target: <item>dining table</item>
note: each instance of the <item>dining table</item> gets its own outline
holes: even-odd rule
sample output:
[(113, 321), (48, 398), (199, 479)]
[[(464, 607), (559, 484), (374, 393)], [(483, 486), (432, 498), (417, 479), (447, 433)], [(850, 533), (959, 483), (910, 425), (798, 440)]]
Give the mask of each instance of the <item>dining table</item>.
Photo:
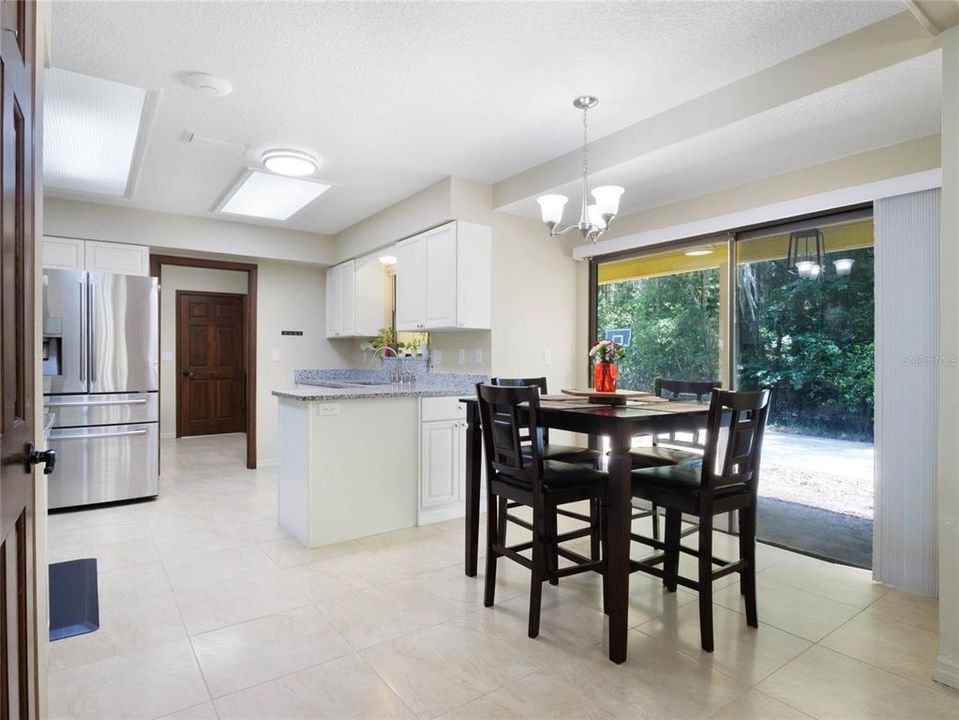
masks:
[[(609, 635), (609, 659), (618, 664), (627, 660), (628, 609), (632, 507), (631, 462), (629, 454), (635, 437), (673, 432), (696, 432), (706, 426), (709, 404), (693, 401), (668, 401), (651, 394), (644, 394), (617, 405), (604, 405), (576, 396), (541, 396), (538, 422), (544, 427), (584, 434), (596, 439), (606, 437), (609, 442), (607, 512), (607, 605)], [(466, 406), (465, 574), (472, 577), (477, 574), (482, 468), (482, 433), (478, 401), (475, 396), (460, 399)]]

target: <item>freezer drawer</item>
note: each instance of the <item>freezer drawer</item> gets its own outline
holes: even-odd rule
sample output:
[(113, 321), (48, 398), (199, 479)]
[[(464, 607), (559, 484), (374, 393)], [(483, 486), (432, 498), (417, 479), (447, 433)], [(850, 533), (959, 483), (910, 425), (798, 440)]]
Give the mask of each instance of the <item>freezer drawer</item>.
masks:
[(56, 469), (48, 478), (49, 507), (53, 509), (158, 495), (158, 423), (98, 427), (53, 429), (47, 442), (57, 453)]
[(149, 393), (129, 393), (94, 395), (69, 395), (49, 396), (44, 398), (45, 412), (55, 414), (53, 427), (57, 428), (157, 422), (158, 418), (158, 392)]

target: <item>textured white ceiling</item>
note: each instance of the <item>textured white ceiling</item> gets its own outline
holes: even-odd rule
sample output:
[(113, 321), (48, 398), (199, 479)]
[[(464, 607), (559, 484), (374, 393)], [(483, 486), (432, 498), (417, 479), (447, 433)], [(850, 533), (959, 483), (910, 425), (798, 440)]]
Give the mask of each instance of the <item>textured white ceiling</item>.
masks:
[[(578, 115), (568, 106), (573, 96), (588, 92), (602, 99), (590, 123), (596, 138), (903, 10), (900, 2), (796, 2), (514, 3), (332, 3), (54, 2), (52, 62), (54, 66), (163, 92), (132, 206), (205, 216), (246, 166), (257, 165), (260, 152), (270, 147), (295, 147), (316, 155), (322, 164), (316, 176), (338, 187), (279, 226), (333, 233), (449, 174), (491, 183), (577, 147)], [(202, 98), (179, 83), (180, 76), (197, 70), (222, 75), (234, 82), (234, 94), (222, 99)], [(246, 157), (219, 148), (190, 146), (181, 140), (185, 128), (250, 145)]]
[[(628, 188), (621, 201), (621, 214), (628, 214), (874, 149), (940, 132), (941, 70), (941, 51), (936, 51), (851, 81), (641, 157), (590, 177), (591, 186), (617, 184)], [(569, 221), (575, 209), (578, 219), (580, 183), (570, 183), (555, 190), (571, 198), (564, 221)], [(533, 198), (501, 208), (506, 211), (539, 219), (541, 213)]]

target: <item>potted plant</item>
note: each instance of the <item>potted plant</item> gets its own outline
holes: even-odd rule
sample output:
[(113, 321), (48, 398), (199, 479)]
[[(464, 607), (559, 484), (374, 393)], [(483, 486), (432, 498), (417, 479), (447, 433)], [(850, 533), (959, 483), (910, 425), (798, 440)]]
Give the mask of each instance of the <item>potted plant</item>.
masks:
[(379, 334), (362, 348), (366, 351), (371, 352), (374, 356), (379, 355), (382, 357), (393, 357), (397, 356), (396, 339), (395, 334), (393, 329), (389, 327), (383, 327), (379, 329)]
[(601, 340), (594, 345), (589, 352), (589, 356), (594, 362), (594, 389), (598, 392), (615, 392), (617, 387), (618, 373), (616, 362), (626, 356), (626, 348), (611, 340)]

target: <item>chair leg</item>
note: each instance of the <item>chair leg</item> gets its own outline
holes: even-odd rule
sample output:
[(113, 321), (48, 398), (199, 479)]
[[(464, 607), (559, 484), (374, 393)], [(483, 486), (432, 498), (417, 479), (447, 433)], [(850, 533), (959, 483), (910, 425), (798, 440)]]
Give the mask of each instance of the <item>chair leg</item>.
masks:
[(745, 566), (740, 572), (741, 593), (744, 595), (747, 624), (751, 627), (758, 628), (756, 576), (756, 506), (739, 510), (740, 536), (740, 557), (745, 562)]
[(547, 511), (547, 521), (548, 551), (546, 554), (546, 571), (549, 578), (549, 584), (557, 586), (560, 580), (552, 575), (558, 570), (559, 563), (558, 548), (558, 515), (555, 508)]
[(498, 508), (503, 506), (497, 502), (497, 497), (489, 493), (487, 501), (487, 519), (485, 572), (484, 593), (484, 607), (494, 606), (495, 595), (497, 560), (499, 555), (493, 550), (494, 543), (504, 544), (499, 535)]
[(498, 500), (498, 537), (501, 545), (506, 546), (507, 528), (508, 524), (507, 515), (508, 510), (507, 505), (508, 502), (506, 498), (500, 497)]
[(608, 615), (609, 611), (608, 607), (609, 587), (608, 556), (608, 525), (606, 504), (600, 501), (600, 511), (599, 515), (602, 557), (604, 561), (602, 568), (602, 582), (603, 608), (604, 614)]
[(679, 548), (681, 535), (682, 513), (677, 510), (666, 509), (665, 536), (664, 584), (668, 592), (675, 592), (677, 588), (677, 581), (680, 552)]
[(601, 519), (601, 509), (599, 500), (594, 499), (590, 501), (590, 522), (591, 526), (590, 541), (590, 558), (593, 562), (599, 560), (601, 556), (601, 529), (600, 525)]
[(659, 514), (657, 505), (654, 502), (651, 506), (652, 518), (652, 531), (653, 539), (658, 540), (660, 539), (660, 527)]
[(703, 651), (712, 652), (714, 648), (712, 601), (712, 515), (700, 517), (699, 532), (699, 544), (698, 573), (701, 644)]
[(534, 509), (533, 518), (533, 535), (531, 579), (528, 636), (535, 639), (539, 634), (542, 587), (546, 571), (546, 558), (547, 546), (544, 529), (545, 519), (542, 514)]

